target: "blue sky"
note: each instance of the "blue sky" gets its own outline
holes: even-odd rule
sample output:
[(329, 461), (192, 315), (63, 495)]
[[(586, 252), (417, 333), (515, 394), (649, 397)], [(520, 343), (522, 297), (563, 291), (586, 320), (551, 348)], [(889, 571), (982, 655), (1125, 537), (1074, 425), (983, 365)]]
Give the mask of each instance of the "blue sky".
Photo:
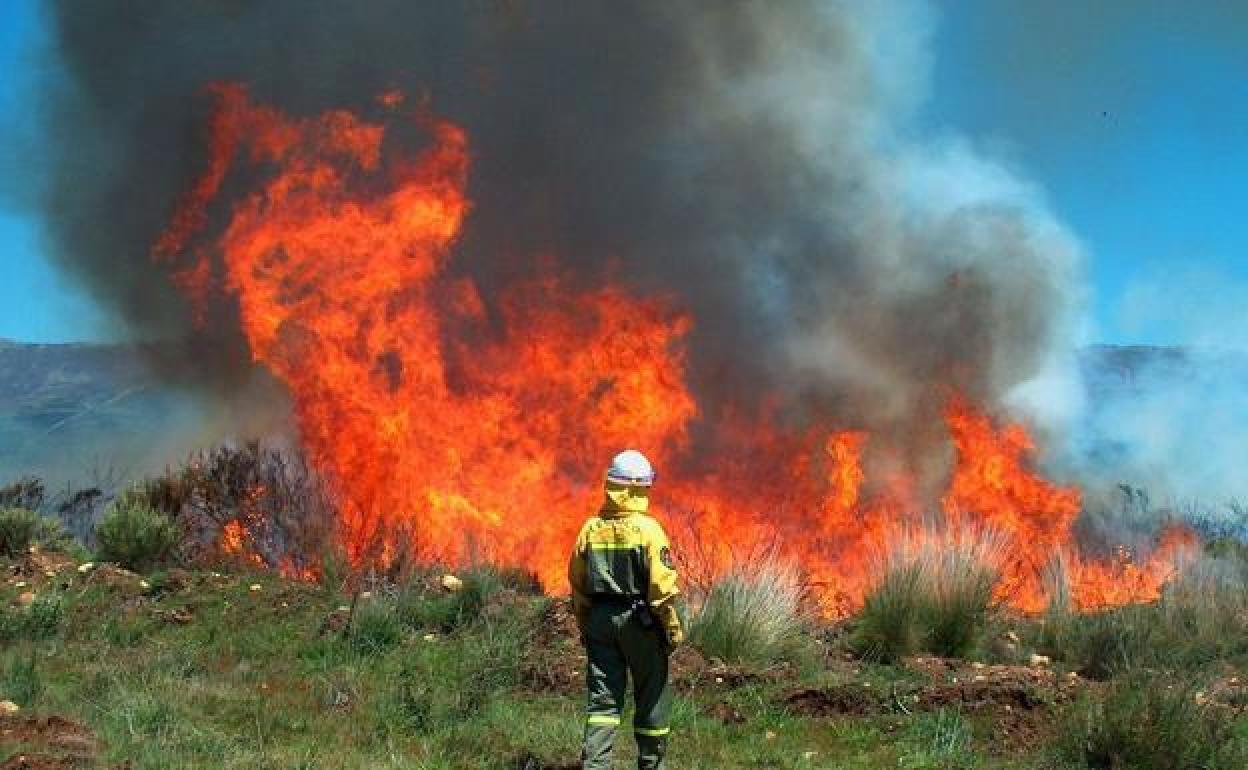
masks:
[[(963, 134), (1043, 187), (1055, 212), (1088, 248), (1093, 341), (1247, 346), (1248, 323), (1239, 309), (1248, 292), (1248, 14), (1218, 0), (1192, 4), (1152, 0), (1090, 4), (1069, 0), (1040, 3), (951, 0), (942, 4), (934, 36), (932, 93), (919, 124), (925, 131)], [(108, 340), (111, 331), (91, 301), (53, 269), (37, 218), (0, 198), (0, 337), (37, 341)], [(25, 112), (23, 91), (33, 71), (30, 50), (41, 38), (35, 0), (6, 0), (0, 4), (0, 65), (9, 76), (0, 80), (0, 112), (8, 129)]]

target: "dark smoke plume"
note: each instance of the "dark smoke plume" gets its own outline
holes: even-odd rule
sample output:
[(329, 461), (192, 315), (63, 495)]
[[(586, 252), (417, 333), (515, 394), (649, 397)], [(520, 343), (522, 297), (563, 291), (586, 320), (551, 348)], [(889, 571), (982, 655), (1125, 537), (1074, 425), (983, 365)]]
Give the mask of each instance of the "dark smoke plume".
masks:
[(916, 3), (784, 2), (466, 2), (245, 0), (56, 0), (51, 3), (54, 49), (73, 81), (47, 107), (53, 178), (46, 206), (60, 262), (144, 335), (185, 340), (193, 355), (164, 362), (170, 372), (229, 392), (250, 375), (245, 344), (232, 328), (193, 332), (185, 303), (149, 259), (150, 246), (204, 160), (208, 81), (245, 82), (257, 100), (309, 115), (333, 106), (370, 112), (379, 93), (396, 86), (467, 129), (474, 153), (470, 192), (475, 207), (454, 264), (490, 289), (530, 269), (533, 259), (550, 254), (588, 285), (614, 274), (642, 291), (668, 293), (694, 314), (691, 377), (713, 418), (716, 405), (754, 403), (759, 392), (781, 393), (791, 420), (820, 416), (921, 441), (949, 387), (996, 408), (1016, 403), (1053, 377), (1055, 341), (1068, 338), (1078, 249), (1028, 186), (960, 141), (924, 144), (910, 138), (910, 118), (925, 89), (928, 8)]

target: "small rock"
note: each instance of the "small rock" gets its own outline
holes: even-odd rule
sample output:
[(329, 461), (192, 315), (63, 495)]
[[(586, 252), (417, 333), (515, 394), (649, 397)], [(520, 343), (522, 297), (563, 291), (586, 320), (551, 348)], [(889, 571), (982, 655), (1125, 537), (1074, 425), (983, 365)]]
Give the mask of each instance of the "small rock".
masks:
[(77, 567), (78, 573), (83, 574), (87, 574), (95, 568), (95, 562), (85, 562)]
[(44, 570), (44, 576), (48, 578), (55, 578), (57, 574), (56, 570), (50, 569)]
[(1037, 654), (1033, 653), (1029, 659), (1029, 664), (1034, 667), (1048, 667), (1051, 663), (1051, 659), (1047, 656)]
[(140, 589), (145, 590), (145, 591), (151, 588), (151, 584), (146, 580), (140, 580), (138, 586), (139, 584)]
[(22, 708), (12, 701), (5, 700), (0, 702), (0, 714), (13, 714), (20, 711)]
[(365, 600), (372, 598), (372, 591), (364, 591), (359, 594), (359, 598)]
[(423, 636), (423, 640), (427, 642), (432, 642), (437, 640), (437, 635), (432, 633), (428, 633)]
[(719, 676), (715, 676), (715, 682), (718, 684), (722, 684), (724, 681), (723, 677)]
[(260, 584), (251, 584), (249, 587), (249, 591), (254, 593), (261, 591), (262, 587)]
[(443, 589), (449, 592), (457, 592), (463, 589), (463, 581), (456, 576), (447, 574), (440, 579), (440, 584)]
[(769, 730), (764, 733), (765, 740), (769, 741), (773, 740), (777, 737), (777, 733), (773, 731)]
[(17, 581), (14, 585), (15, 588), (20, 589), (25, 588), (27, 585), (26, 581)]
[(1014, 630), (1008, 630), (1005, 635), (1006, 640), (1016, 645), (1022, 643), (1019, 636)]
[(802, 756), (804, 760), (809, 761), (813, 760), (819, 753), (816, 751), (805, 751)]
[(350, 606), (345, 605), (341, 605), (336, 608), (336, 612), (350, 612), (351, 609)]
[(972, 678), (974, 682), (984, 682), (987, 678), (983, 675), (976, 675)]
[(974, 669), (979, 670), (986, 668), (986, 666), (984, 663), (976, 661), (971, 663), (971, 667)]

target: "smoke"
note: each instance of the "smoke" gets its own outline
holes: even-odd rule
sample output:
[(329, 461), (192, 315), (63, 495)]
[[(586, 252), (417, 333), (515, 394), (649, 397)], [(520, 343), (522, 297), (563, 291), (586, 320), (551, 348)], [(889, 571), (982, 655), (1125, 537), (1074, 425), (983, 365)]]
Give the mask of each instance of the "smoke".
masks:
[(1089, 390), (1089, 407), (1078, 431), (1072, 432), (1075, 465), (1094, 477), (1114, 479), (1148, 491), (1157, 503), (1175, 505), (1191, 501), (1219, 505), (1248, 496), (1248, 471), (1243, 462), (1248, 452), (1248, 329), (1243, 310), (1248, 299), (1248, 283), (1221, 271), (1194, 267), (1146, 271), (1127, 288), (1121, 308), (1121, 323), (1134, 334), (1173, 345), (1169, 347), (1093, 348), (1085, 353), (1082, 367)]
[(187, 305), (149, 258), (151, 245), (205, 159), (206, 82), (246, 82), (257, 99), (300, 115), (335, 108), (376, 111), (375, 95), (395, 87), (427, 98), (432, 110), (466, 127), (474, 153), (470, 192), (475, 207), (454, 263), (488, 291), (526, 273), (537, 258), (551, 255), (586, 286), (614, 276), (642, 292), (667, 294), (692, 313), (691, 378), (707, 415), (757, 406), (762, 393), (780, 399), (786, 419), (832, 418), (845, 427), (868, 427), (921, 451), (941, 429), (935, 414), (952, 389), (995, 408), (1035, 405), (1033, 382), (1061, 380), (1062, 350), (1081, 302), (1079, 247), (1048, 212), (1038, 190), (961, 139), (931, 143), (915, 138), (912, 118), (926, 94), (932, 11), (919, 2), (517, 2), (415, 3), (393, 0), (360, 3), (122, 0), (89, 3), (51, 2), (52, 51), (68, 72), (69, 85), (51, 91), (44, 111), (51, 173), (43, 203), (58, 261), (123, 318), (134, 334), (180, 341), (161, 364), (170, 377), (211, 385), (217, 394), (234, 394), (255, 377), (245, 345), (233, 327), (192, 330)]

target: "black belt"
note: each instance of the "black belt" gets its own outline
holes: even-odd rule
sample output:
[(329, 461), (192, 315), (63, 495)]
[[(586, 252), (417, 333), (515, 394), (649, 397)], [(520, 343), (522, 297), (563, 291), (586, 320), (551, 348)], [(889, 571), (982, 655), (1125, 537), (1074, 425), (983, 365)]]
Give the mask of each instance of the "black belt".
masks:
[(641, 596), (610, 594), (595, 594), (590, 597), (593, 604), (600, 604), (614, 606), (627, 607), (632, 606), (638, 602), (646, 603), (645, 597)]

